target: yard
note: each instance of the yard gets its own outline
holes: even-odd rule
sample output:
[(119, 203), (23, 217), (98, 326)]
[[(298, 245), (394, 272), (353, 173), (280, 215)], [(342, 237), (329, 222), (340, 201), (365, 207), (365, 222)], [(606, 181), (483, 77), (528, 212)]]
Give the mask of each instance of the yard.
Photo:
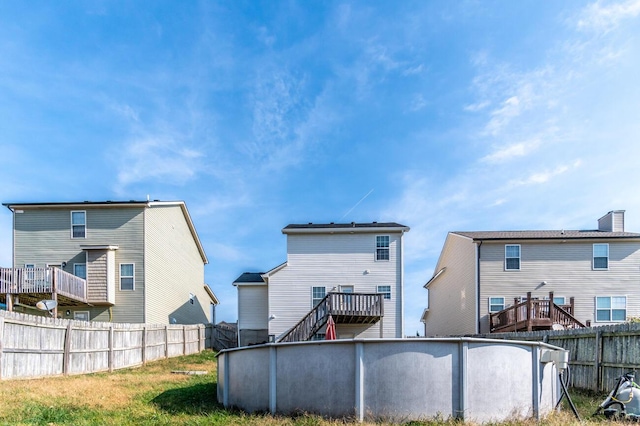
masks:
[[(171, 425), (178, 424), (201, 425), (342, 425), (349, 422), (341, 420), (332, 421), (309, 415), (302, 415), (292, 418), (256, 414), (250, 415), (235, 411), (226, 410), (216, 403), (216, 364), (214, 353), (207, 351), (200, 354), (175, 358), (154, 362), (140, 368), (120, 370), (112, 374), (103, 373), (88, 375), (17, 381), (3, 381), (0, 386), (0, 424), (75, 425)], [(604, 395), (589, 395), (577, 394), (572, 396), (583, 419), (594, 421), (588, 418)], [(566, 408), (563, 413), (557, 414), (541, 423), (552, 425), (579, 424)], [(411, 426), (439, 424), (459, 424), (458, 421), (408, 422)], [(187, 375), (171, 373), (177, 371), (208, 371), (207, 375)], [(534, 421), (508, 424), (537, 425)]]

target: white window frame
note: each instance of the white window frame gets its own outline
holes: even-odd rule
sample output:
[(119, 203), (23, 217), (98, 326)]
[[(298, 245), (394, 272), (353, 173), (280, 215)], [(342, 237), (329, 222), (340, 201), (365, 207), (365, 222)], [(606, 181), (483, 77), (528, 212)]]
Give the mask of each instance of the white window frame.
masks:
[[(522, 252), (521, 245), (519, 244), (505, 244), (505, 251), (504, 270), (507, 271), (517, 271), (521, 270), (521, 260)], [(507, 255), (508, 247), (518, 247), (518, 257), (517, 255), (518, 263), (518, 267), (516, 268), (509, 268), (508, 265), (508, 260), (511, 259), (516, 259), (516, 257)]]
[[(81, 278), (86, 280), (87, 278), (87, 263), (74, 263), (73, 266), (73, 275), (74, 275)], [(83, 277), (79, 275), (77, 275), (76, 271), (76, 267), (79, 266), (84, 266), (84, 268), (85, 276)]]
[[(592, 269), (595, 270), (608, 270), (609, 268), (609, 260), (610, 256), (609, 245), (608, 243), (595, 243), (593, 244), (592, 253)], [(606, 263), (607, 263), (606, 267), (596, 267), (596, 246), (599, 246), (606, 247), (607, 254), (606, 257)], [(601, 259), (604, 257), (602, 256), (598, 256), (597, 259)]]
[[(376, 243), (375, 258), (376, 261), (390, 261), (390, 247), (391, 239), (389, 235), (376, 235), (375, 240)], [(380, 242), (384, 244), (384, 240), (380, 240), (386, 238), (386, 245), (380, 245)], [(381, 254), (386, 253), (386, 258)]]
[[(90, 311), (75, 311), (73, 312), (74, 320), (83, 321), (90, 321)], [(86, 320), (84, 319), (78, 319), (78, 314), (86, 314)]]
[[(70, 228), (71, 239), (86, 239), (87, 237), (87, 212), (85, 211), (75, 210), (70, 212), (70, 220), (71, 230)], [(84, 223), (80, 224), (74, 224), (73, 219), (74, 213), (82, 213), (84, 217)], [(74, 236), (74, 226), (82, 226), (84, 231), (82, 236)]]
[[(325, 298), (327, 294), (326, 287), (322, 286), (313, 286), (311, 289), (311, 307), (314, 308), (320, 301)], [(316, 297), (315, 293), (315, 289), (323, 289), (323, 296), (319, 298)]]
[[(119, 273), (119, 285), (120, 291), (134, 291), (135, 289), (135, 263), (128, 262), (124, 262), (119, 264), (118, 275)], [(122, 275), (122, 266), (124, 265), (131, 265), (132, 267), (132, 275)], [(131, 289), (127, 288), (123, 289), (122, 282), (123, 277), (124, 278), (131, 278), (132, 280)]]
[[(606, 323), (612, 323), (614, 322), (619, 323), (627, 321), (627, 296), (613, 295), (611, 296), (596, 296), (594, 300), (595, 304), (595, 322)], [(609, 308), (598, 307), (598, 299), (609, 299)], [(624, 309), (624, 319), (613, 319), (614, 311), (620, 311)], [(614, 307), (614, 299), (624, 299), (624, 308)], [(609, 319), (598, 319), (598, 312), (603, 312), (606, 311), (609, 313)]]
[[(383, 297), (384, 300), (391, 300), (391, 293), (392, 295), (391, 285), (378, 285), (377, 288), (377, 293), (385, 295)], [(388, 288), (388, 292), (387, 290), (381, 290), (381, 288)]]
[[(503, 310), (506, 308), (506, 304), (505, 297), (499, 296), (492, 296), (488, 297), (488, 309), (489, 313), (495, 313)], [(492, 299), (502, 299), (502, 305), (501, 303), (502, 308), (497, 310), (492, 310), (492, 306), (495, 305), (500, 305), (497, 303), (492, 303)]]

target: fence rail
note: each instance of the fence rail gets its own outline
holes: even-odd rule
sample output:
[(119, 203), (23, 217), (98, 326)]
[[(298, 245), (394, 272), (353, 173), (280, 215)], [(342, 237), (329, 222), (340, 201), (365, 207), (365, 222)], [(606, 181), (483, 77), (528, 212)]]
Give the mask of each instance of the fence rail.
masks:
[(212, 327), (204, 324), (188, 325), (126, 324), (75, 321), (47, 318), (4, 311), (0, 311), (0, 379), (32, 378), (108, 371), (145, 364), (154, 360), (197, 353), (211, 346), (206, 334), (212, 335), (207, 329)]
[(625, 323), (623, 324), (554, 331), (547, 330), (541, 331), (510, 333), (493, 333), (482, 336), (494, 339), (501, 338), (513, 340), (542, 341), (569, 350), (570, 354), (571, 384), (578, 388), (591, 390), (599, 392), (610, 390), (614, 385), (618, 377), (627, 372), (636, 370), (640, 371), (640, 323)]

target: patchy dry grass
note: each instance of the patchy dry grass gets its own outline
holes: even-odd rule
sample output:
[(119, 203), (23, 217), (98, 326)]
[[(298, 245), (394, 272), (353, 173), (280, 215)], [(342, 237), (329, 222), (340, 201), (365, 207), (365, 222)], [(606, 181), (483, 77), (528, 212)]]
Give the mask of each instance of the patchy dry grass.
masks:
[[(222, 408), (216, 401), (216, 367), (214, 353), (206, 351), (201, 354), (158, 361), (141, 368), (121, 370), (111, 374), (104, 373), (88, 375), (17, 381), (5, 381), (0, 384), (0, 424), (39, 425), (47, 426), (58, 425), (247, 425), (337, 426), (352, 423), (346, 420), (329, 420), (316, 416), (305, 414), (293, 417), (282, 417), (263, 414), (247, 414)], [(603, 396), (590, 394), (574, 394), (573, 398), (584, 420), (579, 424), (568, 408), (540, 422), (530, 421), (503, 422), (502, 425), (541, 425), (558, 426), (562, 425), (595, 424), (601, 421), (590, 417)], [(461, 425), (459, 421), (448, 419), (434, 419), (429, 421), (404, 423), (411, 426), (446, 425)], [(200, 376), (172, 374), (173, 370), (207, 370), (208, 374)]]

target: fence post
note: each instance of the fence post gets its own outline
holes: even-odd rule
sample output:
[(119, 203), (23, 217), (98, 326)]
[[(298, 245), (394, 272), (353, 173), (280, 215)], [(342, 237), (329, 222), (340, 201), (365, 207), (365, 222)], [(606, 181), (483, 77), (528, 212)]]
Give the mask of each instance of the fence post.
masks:
[(73, 329), (71, 321), (70, 320), (67, 326), (64, 344), (63, 361), (63, 375), (68, 375), (69, 373), (70, 356), (71, 338), (72, 329)]
[(4, 328), (5, 321), (4, 317), (0, 316), (0, 381), (2, 378), (3, 356), (3, 348)]
[(185, 325), (183, 325), (183, 349), (182, 353), (183, 355), (187, 355), (187, 326)]
[(602, 367), (601, 369), (603, 350), (601, 330), (595, 329), (595, 350), (594, 369), (596, 381), (596, 386), (595, 390), (600, 392), (602, 385)]
[(142, 353), (142, 362), (143, 366), (146, 365), (147, 359), (147, 350), (146, 352), (147, 344), (147, 329), (146, 324), (143, 325), (142, 334), (142, 349), (141, 347)]
[(109, 337), (108, 342), (109, 346), (108, 359), (108, 364), (109, 372), (113, 372), (114, 370), (114, 328), (113, 324), (110, 324), (109, 329)]
[(169, 359), (169, 326), (167, 325), (165, 325), (165, 358)]

